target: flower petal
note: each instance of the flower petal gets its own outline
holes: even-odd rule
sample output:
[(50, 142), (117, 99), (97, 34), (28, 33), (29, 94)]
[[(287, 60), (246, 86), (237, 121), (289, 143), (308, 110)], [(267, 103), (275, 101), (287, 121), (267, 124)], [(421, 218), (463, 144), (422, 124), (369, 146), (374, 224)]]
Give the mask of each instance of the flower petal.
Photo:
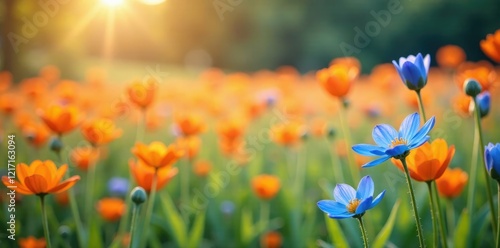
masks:
[(355, 214), (361, 214), (365, 212), (369, 209), (370, 209), (372, 202), (373, 198), (374, 197), (370, 196), (364, 200), (360, 203), (356, 209)]
[(375, 155), (380, 156), (385, 154), (385, 150), (384, 148), (373, 145), (367, 144), (360, 144), (352, 146), (353, 151), (361, 155), (368, 156), (373, 156)]
[(409, 147), (407, 145), (401, 144), (403, 145), (398, 145), (386, 150), (386, 154), (391, 157), (395, 157), (401, 155), (409, 150)]
[(386, 190), (382, 191), (375, 199), (374, 198), (371, 204), (370, 209), (374, 207), (379, 204), (383, 197), (384, 197)]
[(353, 217), (356, 214), (352, 213), (345, 213), (347, 214), (332, 215), (328, 215), (329, 218), (337, 219), (341, 219)]
[(51, 189), (50, 189), (48, 193), (60, 193), (68, 189), (73, 186), (76, 182), (80, 180), (80, 176), (72, 176), (55, 187)]
[(377, 165), (384, 162), (390, 158), (390, 156), (383, 156), (383, 157), (376, 159), (367, 163), (362, 166), (363, 168), (370, 167)]
[(25, 178), (25, 182), (24, 183), (29, 190), (35, 194), (46, 193), (48, 193), (48, 187), (46, 179), (42, 176), (37, 174), (33, 175), (32, 175)]
[(405, 140), (408, 141), (416, 134), (420, 125), (420, 118), (419, 114), (416, 112), (412, 114), (407, 116), (403, 121), (400, 126), (399, 132), (399, 136)]
[(337, 215), (346, 214), (348, 213), (346, 206), (338, 202), (331, 200), (322, 200), (318, 202), (317, 205), (321, 210), (329, 215), (333, 216)]
[(381, 125), (376, 125), (372, 133), (373, 138), (377, 145), (383, 147), (389, 147), (394, 138), (398, 137), (398, 133), (392, 126), (385, 124), (379, 124)]
[(3, 176), (2, 179), (3, 184), (7, 187), (14, 186), (16, 186), (15, 190), (19, 193), (27, 195), (30, 195), (34, 193), (32, 192), (22, 184), (18, 181), (14, 180), (14, 182), (12, 185), (10, 180), (7, 176)]
[(365, 176), (359, 182), (356, 194), (356, 198), (362, 200), (367, 198), (371, 196), (373, 196), (374, 190), (374, 185), (373, 181), (370, 176)]
[(408, 141), (408, 145), (411, 146), (412, 146), (413, 143), (416, 143), (421, 141), (421, 139), (425, 138), (433, 127), (434, 127), (435, 121), (435, 117), (433, 116), (432, 118), (428, 120), (418, 132), (409, 140)]
[[(418, 83), (422, 78), (421, 72), (419, 68), (414, 64), (410, 62), (405, 62), (402, 67), (402, 72), (405, 76), (406, 80), (405, 84), (411, 89), (415, 89), (418, 87)], [(412, 85), (407, 85), (410, 84)]]
[(347, 184), (337, 184), (334, 190), (333, 195), (335, 200), (340, 203), (347, 206), (351, 200), (355, 198), (356, 196), (356, 192), (353, 187)]

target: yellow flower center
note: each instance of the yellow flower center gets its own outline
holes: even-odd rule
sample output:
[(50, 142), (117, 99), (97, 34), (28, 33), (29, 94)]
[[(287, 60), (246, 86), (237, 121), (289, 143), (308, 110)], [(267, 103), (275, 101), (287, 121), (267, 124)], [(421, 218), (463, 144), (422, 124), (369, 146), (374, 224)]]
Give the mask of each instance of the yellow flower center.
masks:
[(351, 200), (347, 206), (347, 211), (351, 213), (355, 213), (357, 208), (361, 201), (358, 199), (354, 199), (352, 200)]
[(407, 141), (405, 139), (401, 138), (395, 138), (391, 143), (391, 148), (396, 146), (399, 145), (406, 145), (407, 143)]

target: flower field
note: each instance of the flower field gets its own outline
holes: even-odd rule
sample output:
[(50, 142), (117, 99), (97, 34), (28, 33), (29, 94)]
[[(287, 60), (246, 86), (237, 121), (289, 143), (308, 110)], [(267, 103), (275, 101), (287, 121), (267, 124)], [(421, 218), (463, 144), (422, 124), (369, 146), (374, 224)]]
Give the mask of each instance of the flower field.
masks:
[(103, 68), (88, 70), (83, 80), (65, 78), (60, 68), (50, 65), (40, 68), (39, 74), (16, 81), (9, 71), (0, 72), (0, 129), (2, 168), (0, 231), (0, 247), (325, 247), (500, 247), (500, 186), (500, 109), (500, 29), (477, 41), (477, 45), (491, 61), (468, 61), (464, 49), (454, 45), (443, 46), (434, 54), (406, 55), (376, 66), (368, 73), (361, 73), (361, 58), (350, 57), (334, 58), (323, 69), (304, 74), (289, 66), (249, 73), (212, 68), (195, 75), (181, 74), (162, 78), (138, 75), (128, 81), (115, 83)]

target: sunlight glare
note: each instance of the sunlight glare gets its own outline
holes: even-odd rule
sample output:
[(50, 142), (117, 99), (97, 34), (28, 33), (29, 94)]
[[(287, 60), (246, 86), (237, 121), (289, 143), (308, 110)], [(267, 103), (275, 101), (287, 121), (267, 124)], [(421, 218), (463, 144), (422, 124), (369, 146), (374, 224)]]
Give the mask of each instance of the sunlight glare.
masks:
[(124, 2), (124, 0), (101, 0), (101, 3), (108, 6), (113, 7), (115, 7), (123, 4)]

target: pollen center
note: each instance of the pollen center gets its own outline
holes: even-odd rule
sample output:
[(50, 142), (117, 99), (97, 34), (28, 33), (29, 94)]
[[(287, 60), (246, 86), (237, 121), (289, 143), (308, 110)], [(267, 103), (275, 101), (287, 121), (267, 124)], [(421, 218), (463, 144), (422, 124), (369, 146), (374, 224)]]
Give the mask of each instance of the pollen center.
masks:
[(346, 208), (347, 208), (347, 211), (351, 213), (355, 213), (357, 208), (361, 201), (358, 199), (354, 199), (350, 201), (349, 202)]
[(391, 143), (391, 148), (396, 146), (399, 145), (406, 145), (407, 143), (407, 141), (405, 139), (401, 138), (395, 138)]

